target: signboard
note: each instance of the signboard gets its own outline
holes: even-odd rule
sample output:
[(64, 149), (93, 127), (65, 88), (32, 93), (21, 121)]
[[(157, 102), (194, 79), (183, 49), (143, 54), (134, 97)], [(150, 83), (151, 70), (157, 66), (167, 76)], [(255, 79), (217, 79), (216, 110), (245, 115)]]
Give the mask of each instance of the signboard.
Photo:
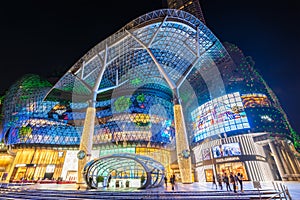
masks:
[(222, 158), (216, 159), (217, 164), (218, 163), (227, 162), (235, 161), (239, 161), (241, 159), (238, 157), (230, 157), (226, 158)]

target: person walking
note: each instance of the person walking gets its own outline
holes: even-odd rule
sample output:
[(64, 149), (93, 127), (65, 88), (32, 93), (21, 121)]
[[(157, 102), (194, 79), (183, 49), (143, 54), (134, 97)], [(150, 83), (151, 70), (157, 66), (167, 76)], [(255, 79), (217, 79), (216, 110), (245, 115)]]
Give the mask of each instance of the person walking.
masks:
[(166, 189), (167, 187), (167, 185), (168, 179), (166, 175), (164, 178), (165, 184)]
[(216, 179), (214, 175), (213, 174), (212, 181), (212, 187), (214, 187), (215, 186), (217, 190), (217, 188)]
[(170, 179), (170, 182), (172, 186), (172, 191), (176, 190), (175, 189), (175, 175), (172, 175)]
[(223, 190), (222, 181), (221, 175), (219, 174), (217, 174), (217, 181), (220, 189)]
[(233, 172), (230, 172), (230, 176), (229, 177), (231, 185), (232, 184), (234, 192), (237, 193), (236, 188), (236, 180), (234, 175)]
[(111, 181), (111, 177), (112, 179), (111, 173), (108, 178), (107, 186), (108, 188)]
[(243, 192), (244, 192), (243, 187), (243, 174), (242, 173), (238, 173), (237, 176), (240, 187), (240, 191)]
[(225, 173), (224, 172), (223, 181), (225, 183), (227, 191), (232, 191), (230, 187), (228, 175)]
[(93, 181), (93, 177), (91, 176), (89, 176), (89, 184), (87, 188), (87, 189), (91, 189), (92, 187)]

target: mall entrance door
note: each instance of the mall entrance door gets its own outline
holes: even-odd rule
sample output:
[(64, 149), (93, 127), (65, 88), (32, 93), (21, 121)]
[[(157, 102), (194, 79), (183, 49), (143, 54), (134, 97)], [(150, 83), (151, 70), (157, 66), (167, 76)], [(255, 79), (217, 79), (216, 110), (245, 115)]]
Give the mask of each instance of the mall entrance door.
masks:
[(228, 176), (230, 173), (230, 172), (234, 172), (232, 173), (235, 174), (239, 173), (243, 174), (243, 180), (247, 181), (248, 180), (248, 176), (243, 162), (228, 162), (230, 163), (226, 163), (218, 164), (216, 165), (217, 173), (218, 174), (223, 175), (225, 172)]

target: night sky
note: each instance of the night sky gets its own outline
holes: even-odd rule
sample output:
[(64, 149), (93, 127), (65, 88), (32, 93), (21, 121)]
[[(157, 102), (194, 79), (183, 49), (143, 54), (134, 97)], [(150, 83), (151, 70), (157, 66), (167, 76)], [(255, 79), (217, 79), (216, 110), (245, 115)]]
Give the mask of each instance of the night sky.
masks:
[[(1, 73), (0, 95), (13, 83), (25, 74), (32, 73), (46, 77), (57, 72), (63, 74), (81, 57), (91, 48), (118, 30), (127, 23), (141, 15), (154, 10), (162, 8), (162, 0), (94, 1), (33, 1), (7, 1), (0, 6), (0, 20), (1, 24), (0, 35), (1, 41), (0, 45)], [(200, 0), (207, 25), (220, 40), (236, 44), (242, 50), (246, 56), (252, 56), (256, 64), (256, 68), (276, 94), (292, 125), (296, 131), (300, 133), (300, 105), (300, 57), (300, 6), (298, 0), (289, 0), (283, 1), (279, 4), (269, 0)]]

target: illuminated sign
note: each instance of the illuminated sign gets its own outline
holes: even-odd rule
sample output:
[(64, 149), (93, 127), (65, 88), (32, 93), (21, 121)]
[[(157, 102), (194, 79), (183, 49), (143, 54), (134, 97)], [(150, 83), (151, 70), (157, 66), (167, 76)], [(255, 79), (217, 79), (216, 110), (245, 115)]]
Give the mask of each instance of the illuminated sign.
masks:
[(26, 164), (16, 164), (15, 167), (26, 167)]
[(229, 158), (221, 158), (216, 160), (217, 163), (228, 162), (233, 161), (237, 161), (241, 159), (238, 157), (231, 157)]
[(256, 158), (256, 160), (266, 161), (266, 159), (262, 157), (258, 156), (254, 157)]
[(248, 121), (242, 102), (239, 92), (234, 93), (225, 95), (212, 100), (200, 106), (191, 113), (193, 123), (194, 139), (195, 142), (199, 141), (211, 136), (216, 135), (227, 132), (241, 129), (250, 128)]
[(15, 167), (36, 167), (36, 164), (16, 164)]

